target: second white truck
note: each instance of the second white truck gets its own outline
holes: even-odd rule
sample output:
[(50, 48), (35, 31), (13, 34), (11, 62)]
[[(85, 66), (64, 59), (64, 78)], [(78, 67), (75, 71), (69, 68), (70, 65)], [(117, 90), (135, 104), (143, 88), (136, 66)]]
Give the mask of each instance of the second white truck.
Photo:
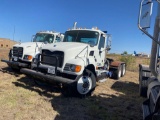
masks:
[(40, 31), (42, 32), (37, 32), (35, 36), (33, 36), (33, 38), (31, 42), (19, 43), (14, 45), (12, 49), (10, 51), (9, 56), (9, 60), (1, 60), (2, 62), (6, 62), (11, 68), (15, 70), (19, 70), (19, 69), (24, 67), (31, 68), (31, 63), (33, 59), (34, 58), (39, 54), (42, 47), (43, 46), (47, 44), (49, 44), (63, 41), (64, 35), (59, 33), (60, 32), (48, 31)]

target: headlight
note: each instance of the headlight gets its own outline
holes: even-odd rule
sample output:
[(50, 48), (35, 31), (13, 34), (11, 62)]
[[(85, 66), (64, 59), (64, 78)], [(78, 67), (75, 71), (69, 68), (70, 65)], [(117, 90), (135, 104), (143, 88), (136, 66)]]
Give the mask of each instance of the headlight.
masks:
[(33, 57), (30, 55), (24, 55), (24, 58), (22, 59), (28, 60), (32, 60)]
[(79, 65), (70, 64), (66, 64), (64, 68), (64, 70), (69, 71), (76, 72), (80, 72), (81, 70), (81, 66)]

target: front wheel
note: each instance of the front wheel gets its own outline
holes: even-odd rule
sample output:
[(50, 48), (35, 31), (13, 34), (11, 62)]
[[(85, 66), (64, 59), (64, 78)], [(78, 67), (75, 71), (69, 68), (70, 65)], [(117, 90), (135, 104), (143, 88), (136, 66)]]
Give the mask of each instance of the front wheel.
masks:
[(77, 81), (77, 86), (76, 84), (77, 88), (76, 86), (78, 94), (81, 96), (92, 95), (90, 94), (94, 91), (96, 84), (96, 78), (92, 71), (91, 71), (87, 69), (86, 69), (82, 75), (80, 75)]

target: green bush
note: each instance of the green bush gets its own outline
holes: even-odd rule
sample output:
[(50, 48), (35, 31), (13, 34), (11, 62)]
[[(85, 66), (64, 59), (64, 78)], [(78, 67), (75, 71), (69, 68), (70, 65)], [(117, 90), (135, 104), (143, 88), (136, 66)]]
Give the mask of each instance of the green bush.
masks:
[(136, 58), (134, 56), (128, 55), (130, 56), (122, 56), (118, 59), (121, 61), (126, 63), (126, 69), (132, 71), (137, 71), (136, 62)]

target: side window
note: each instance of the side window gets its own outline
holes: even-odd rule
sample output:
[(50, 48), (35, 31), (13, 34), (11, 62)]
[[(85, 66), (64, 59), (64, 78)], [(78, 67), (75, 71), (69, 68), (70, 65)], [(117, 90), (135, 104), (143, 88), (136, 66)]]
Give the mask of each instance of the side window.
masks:
[(105, 44), (105, 38), (102, 34), (99, 42), (99, 43), (98, 49), (101, 50), (99, 49), (104, 48)]
[(56, 42), (60, 42), (61, 40), (62, 39), (58, 36), (56, 36), (56, 40), (55, 38)]
[(73, 42), (73, 37), (71, 36), (67, 36), (67, 41), (69, 42)]
[(107, 36), (106, 45), (107, 46), (105, 46), (107, 50), (110, 50), (111, 49), (111, 45), (112, 37), (109, 33)]

